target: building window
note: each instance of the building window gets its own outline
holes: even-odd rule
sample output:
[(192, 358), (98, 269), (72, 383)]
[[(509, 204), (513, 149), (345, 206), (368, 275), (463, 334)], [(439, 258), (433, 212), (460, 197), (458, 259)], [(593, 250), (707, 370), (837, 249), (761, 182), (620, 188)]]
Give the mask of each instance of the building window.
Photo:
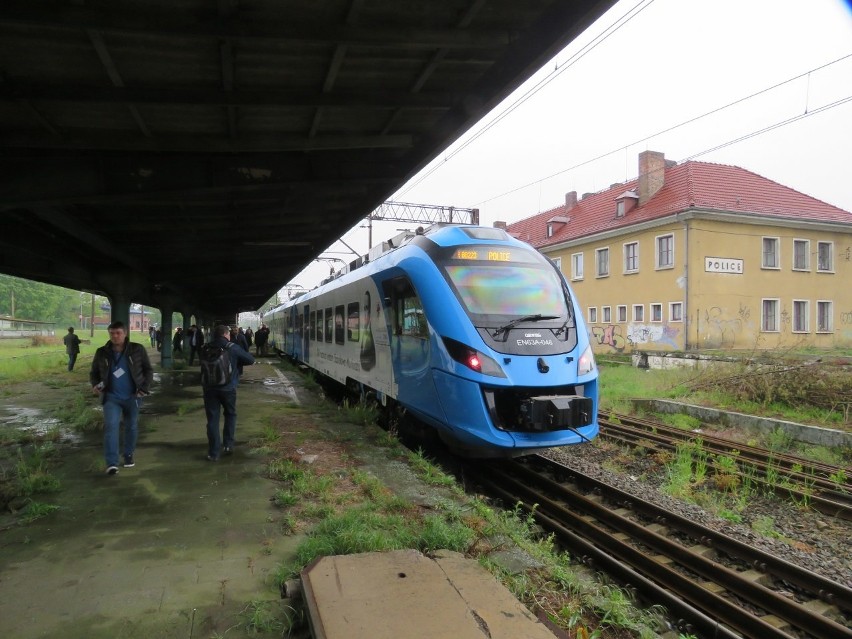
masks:
[(624, 272), (626, 273), (637, 272), (639, 268), (638, 242), (632, 242), (630, 243), (624, 244)]
[(588, 312), (588, 316), (590, 324), (591, 323), (596, 323), (597, 321), (597, 308), (595, 307), (589, 307)]
[(584, 269), (583, 258), (583, 253), (575, 253), (571, 255), (572, 273), (572, 280), (582, 280), (584, 276), (583, 267)]
[(810, 270), (809, 261), (810, 255), (809, 240), (793, 240), (793, 270)]
[(623, 323), (627, 322), (627, 305), (617, 305), (617, 322)]
[(817, 271), (826, 272), (833, 272), (833, 242), (818, 242), (818, 262)]
[(602, 310), (602, 323), (611, 323), (612, 319), (611, 314), (611, 306), (603, 306), (601, 310)]
[(672, 268), (674, 264), (673, 249), (674, 251), (673, 240), (673, 235), (665, 235), (656, 238), (656, 245), (657, 249), (656, 254), (656, 268)]
[(553, 228), (553, 224), (548, 222), (547, 227), (547, 237), (549, 238), (553, 236), (554, 229)]
[(673, 302), (669, 304), (669, 317), (671, 322), (683, 322), (683, 306), (682, 302)]
[(634, 304), (633, 307), (633, 322), (644, 322), (644, 305), (640, 304)]
[(597, 277), (604, 277), (609, 275), (609, 250), (607, 247), (602, 249), (596, 249), (596, 273)]
[(658, 303), (652, 303), (650, 306), (651, 322), (662, 322), (662, 304)]
[(620, 199), (617, 203), (616, 213), (616, 217), (623, 217), (625, 213), (625, 201)]
[(761, 330), (764, 332), (779, 332), (779, 299), (762, 299), (761, 316)]
[(796, 333), (807, 333), (809, 330), (809, 302), (806, 300), (793, 300), (793, 307), (792, 330)]
[(779, 251), (779, 247), (780, 239), (777, 237), (763, 237), (762, 242), (762, 268), (771, 269), (776, 269), (780, 268)]
[(829, 333), (833, 331), (833, 320), (832, 309), (833, 303), (830, 301), (817, 301), (817, 332), (824, 333)]

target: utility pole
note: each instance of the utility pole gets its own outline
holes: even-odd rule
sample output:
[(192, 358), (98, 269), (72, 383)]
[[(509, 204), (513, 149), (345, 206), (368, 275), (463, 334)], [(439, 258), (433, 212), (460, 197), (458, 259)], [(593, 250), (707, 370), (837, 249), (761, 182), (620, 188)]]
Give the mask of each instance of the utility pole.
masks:
[(94, 337), (94, 330), (95, 308), (95, 297), (94, 293), (91, 293), (91, 306), (90, 329), (90, 337)]

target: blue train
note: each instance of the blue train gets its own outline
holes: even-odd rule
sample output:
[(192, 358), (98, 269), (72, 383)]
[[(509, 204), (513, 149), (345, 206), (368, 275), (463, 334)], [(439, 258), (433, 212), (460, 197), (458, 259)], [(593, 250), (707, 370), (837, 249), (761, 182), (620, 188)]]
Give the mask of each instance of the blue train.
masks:
[(393, 239), (317, 288), (266, 313), (263, 321), (270, 327), (272, 348), (363, 395), (373, 395), (382, 406), (403, 409), (431, 427), (455, 452), (472, 457), (502, 457), (528, 454), (544, 448), (585, 442), (597, 436), (598, 374), (582, 313), (568, 284), (554, 264), (534, 249), (498, 228), (456, 225), (438, 225)]

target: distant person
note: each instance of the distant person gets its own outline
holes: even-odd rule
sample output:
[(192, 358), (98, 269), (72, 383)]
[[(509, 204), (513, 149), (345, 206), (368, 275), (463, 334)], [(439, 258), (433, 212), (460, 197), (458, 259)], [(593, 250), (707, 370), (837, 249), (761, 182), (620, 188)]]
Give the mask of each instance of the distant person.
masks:
[(151, 345), (151, 347), (155, 347), (156, 343), (156, 331), (155, 327), (152, 325), (150, 326), (149, 327), (149, 334)]
[(157, 327), (155, 335), (156, 341), (156, 349), (158, 352), (161, 351), (163, 338), (162, 329), (159, 327)]
[(249, 348), (246, 350), (249, 350), (253, 344), (253, 341), (254, 333), (251, 327), (248, 327), (245, 331), (245, 336), (247, 344)]
[(256, 355), (267, 355), (267, 347), (270, 330), (265, 326), (267, 325), (263, 324), (256, 332), (254, 336), (256, 351)]
[[(248, 345), (244, 334), (241, 328), (232, 327), (230, 330), (230, 342), (238, 345), (248, 353)], [(240, 378), (243, 374), (243, 364), (241, 361), (238, 365), (238, 372)]]
[(197, 325), (193, 324), (188, 331), (188, 338), (190, 350), (189, 359), (189, 365), (192, 365), (194, 360), (195, 356), (200, 354), (200, 350), (204, 343), (204, 337), (203, 332), (199, 329)]
[(80, 351), (80, 344), (81, 342), (78, 336), (74, 332), (74, 328), (69, 326), (68, 333), (64, 336), (63, 340), (68, 358), (67, 370), (72, 372), (77, 358)]
[(141, 397), (149, 394), (153, 378), (153, 371), (145, 348), (141, 345), (130, 341), (124, 323), (120, 321), (114, 321), (108, 327), (109, 341), (95, 352), (89, 377), (93, 393), (99, 394), (103, 405), (104, 425), (104, 452), (107, 475), (118, 474), (119, 450), (119, 426), (123, 418), (124, 428), (123, 466), (127, 468), (135, 466), (134, 454), (138, 435), (138, 417)]
[(182, 352), (183, 338), (184, 336), (182, 327), (178, 327), (175, 332), (173, 339), (173, 353)]
[[(207, 461), (217, 462), (222, 451), (227, 455), (232, 454), (234, 449), (237, 413), (236, 408), (237, 385), (239, 380), (239, 365), (254, 364), (255, 360), (246, 350), (230, 341), (230, 328), (224, 325), (217, 325), (214, 330), (214, 336), (202, 354), (202, 380), (204, 404), (207, 421), (208, 452)], [(206, 374), (205, 370), (212, 365), (212, 356), (219, 353), (229, 361), (230, 374), (220, 385), (215, 385), (215, 374)], [(224, 425), (221, 437), (219, 431), (220, 407), (224, 413)]]

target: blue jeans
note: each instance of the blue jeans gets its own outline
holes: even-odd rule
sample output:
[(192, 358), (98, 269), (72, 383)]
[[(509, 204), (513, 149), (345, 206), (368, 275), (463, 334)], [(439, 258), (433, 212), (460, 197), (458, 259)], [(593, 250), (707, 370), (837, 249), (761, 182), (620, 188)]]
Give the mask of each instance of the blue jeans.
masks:
[(124, 429), (124, 456), (133, 455), (138, 437), (138, 426), (139, 400), (134, 397), (124, 400), (112, 399), (108, 397), (103, 405), (104, 421), (104, 455), (107, 466), (117, 466), (119, 459), (119, 426), (123, 417)]
[[(203, 393), (205, 410), (207, 421), (208, 455), (215, 458), (219, 457), (221, 447), (232, 448), (234, 444), (237, 414), (236, 409), (236, 389), (230, 390), (220, 390), (216, 388), (204, 388)], [(221, 437), (219, 432), (220, 406), (224, 412), (224, 425)]]
[(68, 371), (72, 371), (74, 367), (77, 357), (78, 353), (69, 353), (68, 356)]

